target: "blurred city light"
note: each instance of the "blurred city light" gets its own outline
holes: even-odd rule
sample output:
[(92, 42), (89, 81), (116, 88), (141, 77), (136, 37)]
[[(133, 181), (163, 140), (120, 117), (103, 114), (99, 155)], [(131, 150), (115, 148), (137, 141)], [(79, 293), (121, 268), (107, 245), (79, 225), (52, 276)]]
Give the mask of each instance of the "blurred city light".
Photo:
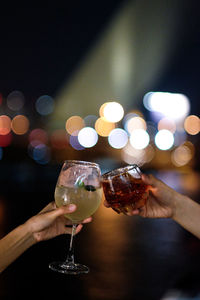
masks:
[(144, 95), (143, 102), (144, 106), (150, 111), (152, 111), (160, 113), (165, 116), (176, 121), (177, 121), (181, 120), (187, 116), (190, 110), (190, 102), (188, 98), (185, 95), (176, 93), (160, 92), (150, 92)]
[(158, 131), (155, 137), (155, 143), (157, 147), (161, 150), (167, 150), (171, 148), (173, 146), (174, 142), (174, 137), (172, 133), (171, 132), (171, 131), (165, 129), (161, 129), (163, 130)]
[(11, 126), (13, 132), (18, 135), (22, 135), (26, 133), (29, 129), (29, 121), (27, 117), (23, 115), (18, 115), (16, 116), (12, 119)]
[(124, 124), (124, 127), (126, 131), (130, 134), (131, 134), (133, 130), (140, 129), (146, 130), (147, 128), (147, 127), (146, 123), (144, 119), (138, 116), (134, 116), (128, 119), (127, 120)]
[(34, 140), (36, 140), (40, 142), (40, 143), (47, 144), (48, 140), (48, 136), (46, 131), (40, 128), (36, 128), (32, 130), (29, 134), (29, 140), (30, 142)]
[(114, 123), (118, 122), (123, 118), (124, 114), (124, 110), (121, 104), (117, 102), (107, 102), (103, 110), (103, 115), (108, 122), (112, 122)]
[(44, 144), (40, 143), (42, 144), (36, 145), (37, 146), (33, 147), (32, 152), (32, 157), (37, 163), (42, 164), (47, 164), (50, 160), (51, 156), (49, 147), (48, 147)]
[(150, 139), (149, 135), (146, 130), (142, 129), (136, 129), (132, 131), (130, 138), (130, 142), (133, 148), (138, 149), (143, 149), (147, 147), (150, 141)]
[(65, 130), (63, 128), (63, 130), (61, 129), (57, 129), (59, 130), (54, 130), (51, 135), (50, 137), (50, 141), (52, 146), (53, 147), (57, 149), (63, 149), (67, 147), (69, 145), (68, 136)]
[(12, 135), (10, 131), (9, 133), (5, 135), (1, 135), (0, 133), (0, 147), (6, 147), (10, 145), (12, 141)]
[(191, 115), (187, 117), (184, 122), (184, 128), (187, 133), (191, 135), (195, 135), (199, 133), (200, 131), (200, 120), (198, 116), (194, 115)]
[(104, 117), (100, 117), (100, 119), (99, 117), (95, 123), (95, 129), (96, 131), (100, 136), (107, 137), (110, 133), (116, 126), (115, 127), (115, 123), (108, 122)]
[(19, 91), (14, 91), (10, 93), (7, 97), (7, 105), (9, 108), (10, 109), (14, 111), (18, 111), (23, 108), (25, 101), (25, 99), (23, 93)]
[(76, 132), (76, 135), (71, 135), (69, 139), (69, 142), (72, 147), (77, 150), (83, 150), (86, 148), (84, 147), (79, 143), (78, 138), (78, 132)]
[(95, 123), (98, 118), (96, 115), (88, 115), (83, 119), (86, 127), (93, 127), (94, 128), (95, 127)]
[(39, 97), (36, 102), (35, 104), (36, 110), (39, 114), (44, 116), (48, 115), (52, 113), (54, 109), (54, 102), (53, 98), (47, 95), (42, 95), (44, 96)]
[(78, 135), (78, 133), (85, 125), (84, 120), (79, 116), (73, 116), (69, 118), (66, 122), (65, 127), (67, 132), (71, 135)]
[(158, 130), (166, 129), (172, 132), (173, 133), (175, 133), (176, 129), (176, 123), (174, 122), (175, 121), (166, 117), (162, 118), (158, 123)]
[(81, 129), (78, 134), (78, 140), (80, 144), (81, 145), (86, 148), (90, 148), (97, 144), (98, 139), (98, 135), (96, 131), (96, 130), (91, 127), (86, 127), (82, 129)]
[(191, 151), (190, 147), (187, 146), (187, 144), (183, 144), (178, 147), (172, 152), (171, 157), (172, 162), (175, 166), (180, 167), (185, 165), (188, 164), (191, 159), (192, 159), (193, 155), (192, 151)]
[(128, 136), (125, 130), (124, 130), (120, 128), (115, 128), (117, 129), (113, 129), (110, 133), (108, 137), (108, 141), (110, 145), (114, 148), (119, 149), (123, 148), (127, 143), (128, 141)]
[(124, 161), (129, 164), (133, 164), (134, 163), (139, 165), (140, 166), (144, 165), (144, 164), (149, 162), (154, 158), (155, 152), (154, 148), (150, 145), (149, 145), (144, 149), (136, 149), (128, 142), (126, 146), (122, 149), (122, 153), (121, 154)]
[(11, 130), (11, 121), (10, 117), (9, 117), (6, 115), (1, 115), (0, 118), (0, 134), (3, 135), (7, 135)]

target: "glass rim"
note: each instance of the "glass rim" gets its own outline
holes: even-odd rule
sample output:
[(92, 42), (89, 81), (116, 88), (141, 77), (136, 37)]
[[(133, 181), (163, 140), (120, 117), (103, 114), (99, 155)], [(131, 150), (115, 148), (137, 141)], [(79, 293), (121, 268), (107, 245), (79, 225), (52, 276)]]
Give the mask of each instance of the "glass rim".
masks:
[(64, 160), (63, 165), (67, 163), (76, 164), (82, 165), (85, 166), (83, 165), (93, 166), (99, 168), (100, 168), (99, 164), (94, 162), (81, 160)]
[(102, 178), (105, 179), (110, 179), (108, 178), (113, 177), (120, 176), (122, 174), (127, 172), (128, 171), (135, 169), (137, 173), (138, 173), (141, 177), (142, 173), (138, 165), (136, 164), (131, 164), (133, 165), (128, 165), (114, 169), (115, 170), (111, 170), (103, 174), (102, 173)]

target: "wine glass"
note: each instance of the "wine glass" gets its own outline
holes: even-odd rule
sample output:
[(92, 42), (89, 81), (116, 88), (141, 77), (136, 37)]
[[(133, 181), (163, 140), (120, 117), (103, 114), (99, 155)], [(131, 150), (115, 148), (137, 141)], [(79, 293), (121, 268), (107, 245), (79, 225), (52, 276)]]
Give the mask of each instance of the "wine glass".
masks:
[(72, 221), (72, 230), (70, 244), (67, 259), (64, 261), (53, 262), (49, 264), (49, 269), (62, 273), (67, 274), (71, 274), (75, 275), (89, 272), (89, 268), (87, 266), (74, 262), (74, 251), (73, 238), (76, 231), (76, 227), (78, 223), (91, 216), (98, 208), (101, 202), (102, 196), (101, 177), (101, 173), (99, 165), (95, 163), (85, 161), (71, 160), (66, 160), (63, 165), (59, 175), (55, 190), (55, 202), (58, 207), (72, 203), (77, 206), (76, 212), (71, 213), (64, 216)]
[(102, 182), (105, 198), (109, 205), (114, 210), (118, 213), (122, 213), (126, 214), (134, 209), (138, 209), (145, 205), (149, 194), (149, 186), (144, 183), (141, 178), (142, 173), (139, 167), (135, 164), (131, 165), (128, 165), (108, 172), (102, 175)]

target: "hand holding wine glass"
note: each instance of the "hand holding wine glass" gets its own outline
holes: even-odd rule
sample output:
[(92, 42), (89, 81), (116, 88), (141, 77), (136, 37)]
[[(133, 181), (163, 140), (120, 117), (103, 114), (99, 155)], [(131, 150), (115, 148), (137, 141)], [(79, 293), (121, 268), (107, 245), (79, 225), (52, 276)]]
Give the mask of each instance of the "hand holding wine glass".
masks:
[(78, 224), (92, 215), (98, 208), (101, 202), (102, 197), (101, 178), (101, 174), (99, 165), (91, 162), (70, 160), (64, 162), (63, 166), (59, 175), (55, 190), (55, 202), (58, 207), (69, 204), (74, 204), (78, 207), (75, 212), (69, 214), (65, 214), (66, 218), (71, 220), (72, 224), (72, 231), (70, 244), (68, 253), (66, 261), (52, 262), (49, 266), (52, 270), (67, 274), (72, 274), (74, 275), (84, 273), (88, 273), (90, 269), (86, 266), (74, 262), (74, 256), (73, 237), (76, 230)]

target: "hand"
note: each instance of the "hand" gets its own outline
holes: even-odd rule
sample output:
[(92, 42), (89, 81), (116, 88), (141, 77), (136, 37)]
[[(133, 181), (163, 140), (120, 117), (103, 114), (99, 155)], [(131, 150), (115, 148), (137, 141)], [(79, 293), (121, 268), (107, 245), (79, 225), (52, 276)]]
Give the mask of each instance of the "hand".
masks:
[[(41, 211), (36, 215), (30, 218), (24, 225), (27, 226), (32, 233), (35, 240), (35, 242), (37, 242), (50, 239), (51, 238), (55, 237), (62, 234), (71, 234), (71, 228), (65, 226), (73, 224), (71, 222), (71, 221), (64, 217), (64, 214), (72, 213), (76, 210), (76, 206), (73, 204), (68, 205), (57, 208), (55, 202), (51, 202)], [(92, 218), (91, 217), (86, 219), (76, 227), (76, 235), (81, 230), (83, 226), (82, 224), (91, 222)]]
[[(142, 177), (143, 182), (150, 186), (149, 191), (149, 196), (146, 203), (143, 207), (139, 209), (135, 209), (130, 212), (127, 213), (127, 215), (131, 216), (135, 215), (139, 215), (143, 217), (154, 218), (168, 218), (173, 217), (173, 215), (175, 211), (175, 201), (179, 194), (174, 190), (161, 181), (157, 179), (152, 175), (147, 175), (143, 174)], [(109, 207), (109, 205), (106, 200), (103, 204), (107, 207)]]
[(143, 217), (154, 218), (172, 218), (175, 211), (175, 201), (176, 199), (179, 195), (179, 193), (174, 190), (160, 180), (159, 180), (152, 175), (147, 175), (143, 174), (142, 179), (144, 183), (150, 186), (149, 191), (149, 197), (147, 200), (146, 204), (142, 208), (134, 210), (127, 215), (139, 215)]

